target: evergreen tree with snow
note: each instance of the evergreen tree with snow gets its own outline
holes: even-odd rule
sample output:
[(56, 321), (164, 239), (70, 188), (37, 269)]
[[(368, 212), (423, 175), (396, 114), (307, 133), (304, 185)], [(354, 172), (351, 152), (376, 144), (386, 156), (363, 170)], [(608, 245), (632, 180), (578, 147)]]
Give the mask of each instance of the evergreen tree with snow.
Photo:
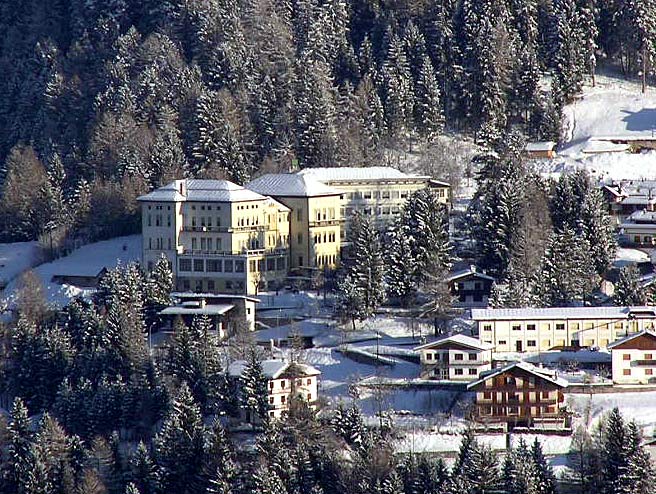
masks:
[(536, 286), (537, 295), (544, 306), (551, 307), (583, 303), (596, 286), (597, 278), (589, 251), (590, 247), (586, 239), (576, 234), (570, 228), (563, 231), (552, 234), (542, 261), (541, 269), (537, 277)]
[(386, 269), (385, 270), (385, 277), (388, 296), (393, 299), (398, 298), (403, 306), (409, 305), (412, 301), (416, 292), (416, 264), (413, 254), (411, 234), (407, 227), (400, 221), (396, 221), (392, 227), (388, 230), (385, 243), (387, 247), (385, 254)]
[(422, 62), (415, 88), (414, 120), (417, 133), (425, 139), (429, 141), (433, 139), (442, 132), (444, 125), (444, 118), (439, 86), (435, 74), (434, 69), (429, 57), (425, 55)]
[(268, 398), (267, 379), (263, 372), (262, 365), (255, 350), (252, 350), (249, 354), (243, 370), (239, 379), (239, 405), (245, 413), (248, 420), (253, 421), (258, 419), (264, 421), (268, 420), (268, 408), (269, 410)]
[(580, 92), (586, 67), (586, 42), (581, 35), (579, 13), (575, 0), (554, 0), (552, 8), (551, 31), (551, 47), (553, 58), (555, 84), (559, 91), (558, 96), (564, 104), (568, 102)]
[(159, 486), (159, 471), (152, 458), (147, 446), (141, 440), (135, 451), (129, 460), (129, 465), (127, 477), (134, 486), (142, 494), (156, 494)]
[(161, 486), (166, 492), (192, 493), (197, 492), (196, 488), (202, 467), (204, 454), (205, 431), (199, 406), (195, 402), (187, 385), (183, 383), (171, 403), (170, 410), (165, 418), (161, 429), (154, 438), (154, 456), (161, 473)]
[(640, 281), (640, 272), (634, 264), (630, 264), (621, 268), (619, 272), (619, 276), (614, 288), (613, 303), (618, 306), (632, 306), (645, 305), (647, 302), (647, 294)]
[(541, 443), (539, 441), (536, 437), (530, 449), (533, 470), (532, 481), (535, 494), (556, 494), (556, 478), (553, 469), (544, 456)]

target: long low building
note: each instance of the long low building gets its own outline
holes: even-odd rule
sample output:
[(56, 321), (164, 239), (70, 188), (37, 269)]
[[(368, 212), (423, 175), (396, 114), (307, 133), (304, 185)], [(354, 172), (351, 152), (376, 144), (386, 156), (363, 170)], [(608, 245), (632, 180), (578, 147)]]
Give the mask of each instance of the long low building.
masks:
[(611, 343), (632, 333), (654, 328), (656, 323), (656, 307), (648, 306), (636, 306), (632, 307), (568, 307), (544, 308), (482, 309), (472, 309), (472, 318), (477, 327), (479, 340), (484, 343), (494, 344), (495, 352), (536, 352), (560, 349), (567, 347), (596, 347), (605, 348)]

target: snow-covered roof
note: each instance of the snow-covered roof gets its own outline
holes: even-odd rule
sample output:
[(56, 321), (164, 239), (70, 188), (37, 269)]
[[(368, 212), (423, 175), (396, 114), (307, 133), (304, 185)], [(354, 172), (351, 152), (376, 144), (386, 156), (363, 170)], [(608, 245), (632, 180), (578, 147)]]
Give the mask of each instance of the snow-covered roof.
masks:
[(629, 133), (593, 136), (592, 139), (600, 141), (630, 142), (643, 141), (656, 141), (656, 137), (653, 131), (649, 130), (645, 130), (641, 131), (636, 131)]
[(158, 313), (162, 315), (222, 315), (228, 312), (236, 306), (229, 304), (207, 304), (204, 306), (193, 307), (189, 306), (169, 306)]
[(200, 292), (172, 292), (170, 297), (184, 299), (184, 298), (199, 299), (204, 299), (202, 298), (211, 299), (243, 299), (259, 303), (260, 299), (256, 297), (247, 295), (239, 294), (222, 293)]
[(543, 319), (547, 320), (558, 319), (628, 319), (630, 315), (634, 316), (647, 313), (650, 317), (656, 317), (656, 307), (650, 306), (639, 306), (623, 307), (606, 306), (602, 307), (563, 307), (541, 308), (499, 308), (471, 309), (471, 316), (473, 321), (502, 320), (538, 320)]
[(440, 180), (434, 179), (430, 179), (429, 182), (432, 186), (443, 187), (451, 187), (450, 183)]
[(646, 223), (623, 223), (617, 226), (621, 230), (641, 230), (648, 231), (656, 229), (656, 224)]
[(644, 195), (631, 195), (622, 199), (621, 204), (628, 205), (647, 205), (656, 204), (656, 197), (652, 197)]
[[(264, 375), (269, 379), (276, 379), (282, 375), (292, 364), (298, 371), (298, 375), (309, 376), (322, 374), (319, 370), (312, 366), (307, 364), (286, 362), (288, 361), (276, 359), (261, 360), (261, 364)], [(231, 363), (228, 367), (228, 374), (233, 377), (241, 377), (248, 364), (245, 360), (238, 360)]]
[(103, 273), (107, 271), (107, 268), (103, 266), (90, 265), (82, 264), (78, 264), (74, 266), (61, 271), (54, 274), (52, 278), (75, 277), (100, 277)]
[(556, 372), (551, 370), (535, 366), (525, 361), (521, 361), (519, 362), (515, 362), (508, 365), (488, 372), (482, 373), (480, 379), (477, 380), (467, 385), (467, 388), (470, 389), (484, 382), (489, 379), (504, 373), (514, 368), (519, 368), (529, 373), (546, 380), (560, 387), (564, 387), (568, 386), (568, 382), (565, 379), (558, 377)]
[(530, 142), (525, 145), (525, 150), (529, 152), (535, 152), (552, 151), (556, 147), (556, 143), (552, 141), (541, 141), (537, 142)]
[(413, 350), (419, 350), (427, 348), (436, 348), (453, 344), (462, 345), (479, 351), (492, 350), (495, 346), (492, 344), (484, 343), (475, 338), (461, 334), (457, 334), (418, 346)]
[(496, 279), (484, 273), (477, 270), (475, 266), (470, 266), (469, 268), (457, 271), (453, 273), (445, 279), (447, 282), (454, 281), (468, 276), (473, 275), (478, 278), (485, 279), (490, 281), (494, 281)]
[(138, 198), (139, 201), (148, 202), (237, 202), (260, 200), (267, 199), (264, 196), (226, 180), (214, 180), (187, 179), (183, 180), (177, 180), (155, 190)]
[(642, 330), (642, 331), (631, 334), (625, 337), (615, 341), (607, 345), (607, 348), (610, 350), (620, 345), (628, 342), (641, 336), (645, 335), (649, 335), (656, 338), (656, 334), (652, 331), (648, 330)]
[(629, 216), (629, 220), (637, 222), (648, 223), (656, 223), (656, 212), (650, 211), (646, 211), (643, 210), (639, 211), (635, 211)]
[(374, 167), (343, 167), (307, 168), (298, 172), (299, 175), (310, 175), (319, 181), (328, 183), (335, 182), (390, 180), (429, 180), (430, 176), (424, 176), (405, 173), (397, 169), (390, 167), (372, 166)]
[(317, 180), (312, 175), (292, 173), (286, 173), (282, 174), (266, 174), (252, 181), (246, 185), (247, 188), (263, 195), (276, 196), (301, 197), (312, 197), (321, 196), (340, 195), (341, 192), (324, 184)]
[(590, 139), (581, 150), (582, 153), (587, 154), (607, 153), (620, 152), (626, 152), (629, 148), (628, 144), (615, 143), (608, 141), (604, 141), (600, 140)]

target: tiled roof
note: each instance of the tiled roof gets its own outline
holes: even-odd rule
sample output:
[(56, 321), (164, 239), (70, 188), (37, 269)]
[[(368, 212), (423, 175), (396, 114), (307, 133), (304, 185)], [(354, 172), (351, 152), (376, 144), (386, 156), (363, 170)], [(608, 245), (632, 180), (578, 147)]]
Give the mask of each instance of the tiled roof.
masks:
[(272, 196), (305, 197), (340, 195), (341, 192), (326, 185), (318, 181), (310, 175), (294, 174), (287, 173), (285, 174), (266, 174), (254, 180), (246, 185), (247, 188), (261, 194)]
[(486, 350), (490, 350), (494, 348), (494, 345), (482, 342), (475, 338), (461, 334), (457, 334), (445, 338), (427, 343), (416, 347), (415, 350), (420, 350), (426, 348), (435, 348), (443, 346), (447, 346), (451, 343), (458, 344), (482, 351)]
[(603, 307), (563, 307), (541, 308), (505, 308), (471, 309), (472, 319), (476, 321), (483, 320), (528, 320), (551, 319), (575, 319), (579, 318), (584, 319), (598, 318), (611, 319), (627, 319), (631, 314), (644, 313), (656, 317), (656, 307), (650, 306), (642, 306), (622, 307), (607, 306)]
[(397, 169), (390, 167), (385, 167), (375, 166), (373, 167), (338, 167), (316, 168), (307, 168), (298, 172), (299, 175), (308, 175), (313, 177), (317, 180), (323, 182), (356, 181), (386, 180), (393, 179), (416, 179), (429, 180), (431, 177), (412, 174), (407, 174)]

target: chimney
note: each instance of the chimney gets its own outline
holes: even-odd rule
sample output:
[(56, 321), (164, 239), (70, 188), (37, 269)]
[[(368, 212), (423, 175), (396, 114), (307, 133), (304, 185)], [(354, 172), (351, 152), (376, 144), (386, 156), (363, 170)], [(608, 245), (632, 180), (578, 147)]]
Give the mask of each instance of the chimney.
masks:
[(205, 308), (207, 304), (205, 298), (201, 298), (199, 302), (199, 307), (201, 308)]
[(186, 196), (187, 194), (186, 181), (187, 180), (183, 179), (182, 180), (178, 180), (177, 179), (176, 184), (178, 191), (181, 195)]

